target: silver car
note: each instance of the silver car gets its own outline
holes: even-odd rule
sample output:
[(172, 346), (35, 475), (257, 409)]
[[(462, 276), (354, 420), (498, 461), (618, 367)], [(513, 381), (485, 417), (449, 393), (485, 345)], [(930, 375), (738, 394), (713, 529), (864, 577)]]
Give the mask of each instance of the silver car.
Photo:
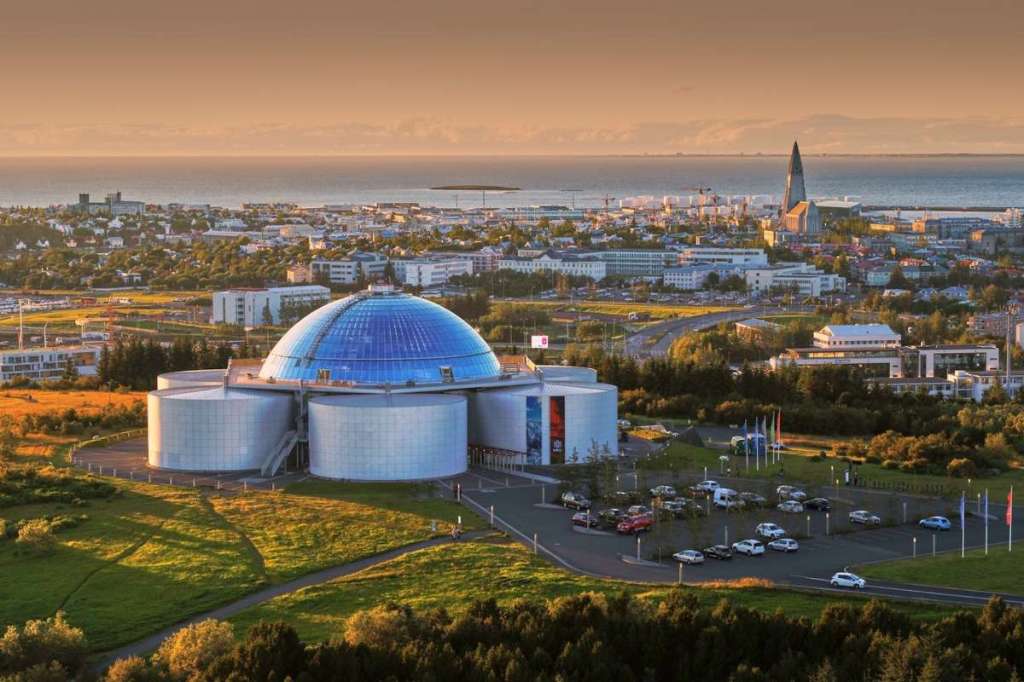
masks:
[(789, 538), (782, 538), (771, 541), (767, 545), (768, 549), (775, 551), (786, 552), (786, 553), (799, 551), (799, 545), (796, 540)]

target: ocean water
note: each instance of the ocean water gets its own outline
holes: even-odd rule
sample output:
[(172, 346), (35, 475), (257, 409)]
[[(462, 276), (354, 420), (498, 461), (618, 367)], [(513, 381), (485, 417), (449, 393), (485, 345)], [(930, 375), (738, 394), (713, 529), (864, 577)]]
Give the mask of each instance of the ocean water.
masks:
[[(125, 198), (153, 203), (186, 202), (238, 208), (244, 202), (285, 201), (308, 205), (386, 201), (411, 201), (440, 206), (479, 207), (484, 199), (479, 192), (431, 191), (432, 185), (481, 184), (520, 187), (519, 192), (487, 194), (486, 205), (503, 207), (556, 204), (599, 207), (605, 197), (688, 195), (701, 185), (720, 195), (782, 195), (787, 161), (786, 156), (689, 157), (306, 157), (46, 158), (0, 158), (0, 206), (43, 206), (77, 201), (78, 192), (90, 192), (96, 200), (111, 191), (120, 190)], [(921, 206), (1000, 207), (1024, 205), (1024, 156), (880, 156), (828, 157), (804, 156), (807, 193), (817, 199), (850, 196), (871, 205)]]

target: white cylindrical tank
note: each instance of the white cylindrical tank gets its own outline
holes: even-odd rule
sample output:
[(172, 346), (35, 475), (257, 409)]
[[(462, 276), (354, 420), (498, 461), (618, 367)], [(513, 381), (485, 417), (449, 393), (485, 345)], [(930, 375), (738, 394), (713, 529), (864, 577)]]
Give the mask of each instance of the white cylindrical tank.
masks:
[(310, 472), (316, 476), (333, 479), (368, 480), (415, 480), (447, 477), (465, 472), (467, 468), (467, 401), (463, 395), (421, 394), (379, 395), (342, 395), (318, 397), (309, 401), (309, 442)]
[(541, 365), (540, 367), (544, 381), (548, 382), (563, 383), (597, 383), (597, 372), (594, 368), (575, 366), (551, 365)]
[(158, 376), (157, 381), (157, 390), (176, 388), (209, 386), (210, 387), (223, 385), (223, 378), (227, 369), (204, 369), (202, 370), (191, 370), (165, 373)]
[(492, 390), (482, 390), (470, 395), (469, 443), (475, 446), (525, 453), (530, 464), (550, 464), (563, 458), (566, 463), (589, 461), (593, 456), (618, 455), (617, 404), (617, 387), (599, 383), (563, 383), (546, 381), (542, 383)]
[(213, 472), (258, 470), (288, 430), (294, 429), (291, 394), (218, 387), (193, 387), (151, 391), (148, 395), (148, 463), (151, 467), (178, 471)]

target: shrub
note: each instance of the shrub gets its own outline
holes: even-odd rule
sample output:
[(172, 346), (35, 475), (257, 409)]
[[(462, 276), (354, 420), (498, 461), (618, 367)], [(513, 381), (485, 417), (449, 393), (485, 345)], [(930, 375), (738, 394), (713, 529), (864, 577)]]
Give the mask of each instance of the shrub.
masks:
[(70, 676), (77, 674), (83, 666), (87, 649), (85, 636), (82, 631), (69, 625), (64, 619), (63, 612), (58, 612), (54, 617), (43, 620), (30, 620), (20, 629), (11, 624), (0, 639), (0, 674), (18, 673), (40, 665), (45, 667), (56, 661)]
[(161, 670), (149, 666), (145, 660), (137, 656), (116, 660), (108, 669), (104, 677), (104, 682), (156, 682), (167, 679)]
[(56, 544), (56, 540), (53, 534), (53, 530), (49, 522), (44, 519), (32, 519), (21, 525), (18, 531), (17, 544), (31, 552), (41, 554), (52, 552)]
[(947, 466), (947, 475), (958, 478), (963, 478), (974, 477), (976, 474), (976, 467), (974, 462), (967, 458), (958, 458), (950, 461)]
[(164, 641), (154, 656), (154, 660), (166, 666), (172, 678), (184, 680), (206, 668), (212, 661), (230, 652), (235, 646), (235, 640), (231, 626), (225, 622), (209, 619), (184, 627)]

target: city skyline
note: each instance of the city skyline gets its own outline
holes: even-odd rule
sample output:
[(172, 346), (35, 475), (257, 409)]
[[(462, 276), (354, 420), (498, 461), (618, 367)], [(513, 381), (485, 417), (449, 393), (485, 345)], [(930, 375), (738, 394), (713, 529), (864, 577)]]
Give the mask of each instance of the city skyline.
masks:
[(801, 0), (780, 7), (737, 0), (699, 9), (653, 0), (625, 11), (619, 2), (507, 3), (495, 7), (450, 0), (421, 5), (404, 2), (340, 6), (321, 0), (304, 0), (286, 5), (263, 0), (242, 5), (185, 0), (172, 7), (139, 7), (120, 0), (102, 0), (86, 9), (65, 0), (10, 8), (0, 33), (0, 57), (10, 95), (0, 116), (0, 155), (262, 155), (697, 154), (778, 153), (800, 138), (804, 153), (1024, 153), (1022, 98), (1011, 86), (1024, 55), (1018, 32), (1024, 8), (1004, 0), (990, 0), (970, 6), (955, 2), (860, 3), (855, 14)]

